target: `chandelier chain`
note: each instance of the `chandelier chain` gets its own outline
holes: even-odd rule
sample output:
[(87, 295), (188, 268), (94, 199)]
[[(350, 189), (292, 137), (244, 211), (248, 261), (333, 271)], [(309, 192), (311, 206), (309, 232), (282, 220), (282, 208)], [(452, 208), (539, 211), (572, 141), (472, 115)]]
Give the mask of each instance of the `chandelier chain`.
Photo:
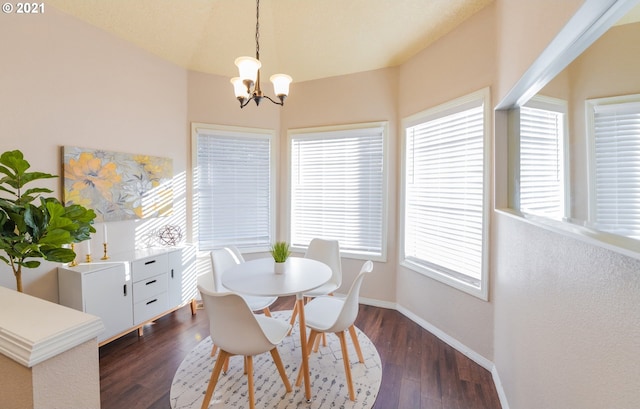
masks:
[(255, 36), (256, 42), (256, 59), (259, 60), (259, 10), (259, 0), (257, 0), (256, 3), (256, 32)]

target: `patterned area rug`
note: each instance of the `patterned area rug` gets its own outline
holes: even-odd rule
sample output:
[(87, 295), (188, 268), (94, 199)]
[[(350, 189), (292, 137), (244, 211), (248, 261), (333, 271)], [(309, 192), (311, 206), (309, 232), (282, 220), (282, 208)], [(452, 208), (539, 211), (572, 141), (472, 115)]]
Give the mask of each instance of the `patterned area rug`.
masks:
[[(301, 351), (297, 322), (293, 332), (277, 347), (293, 389), (291, 393), (285, 393), (285, 388), (269, 353), (254, 357), (255, 407), (264, 409), (319, 408), (332, 407), (350, 409), (367, 409), (373, 406), (381, 383), (382, 369), (380, 357), (374, 345), (366, 335), (356, 328), (365, 363), (359, 363), (355, 349), (348, 333), (346, 337), (356, 399), (355, 403), (349, 400), (339, 339), (333, 334), (327, 334), (327, 347), (320, 345), (319, 352), (311, 354), (309, 361), (312, 397), (312, 403), (306, 403), (303, 385), (299, 388), (294, 385), (301, 362)], [(171, 409), (200, 409), (216, 358), (210, 356), (212, 344), (209, 336), (190, 352), (180, 365), (174, 377), (170, 392)], [(216, 386), (209, 408), (248, 408), (247, 378), (243, 371), (243, 358), (235, 355), (230, 360), (229, 370), (226, 374), (222, 374)], [(292, 311), (275, 311), (272, 316), (279, 319), (288, 320)]]

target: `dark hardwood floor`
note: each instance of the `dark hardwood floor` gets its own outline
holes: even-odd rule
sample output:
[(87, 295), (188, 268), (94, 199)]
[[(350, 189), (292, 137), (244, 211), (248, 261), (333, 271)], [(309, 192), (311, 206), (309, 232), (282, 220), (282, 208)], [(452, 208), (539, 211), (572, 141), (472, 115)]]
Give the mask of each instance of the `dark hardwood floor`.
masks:
[[(464, 356), (398, 312), (393, 310), (361, 305), (356, 324), (374, 343), (380, 355), (383, 366), (382, 384), (373, 409), (501, 409), (498, 397), (489, 372)], [(202, 309), (193, 317), (187, 306), (144, 327), (144, 337), (138, 337), (135, 331), (100, 348), (101, 409), (145, 409), (149, 408), (170, 409), (169, 392), (174, 374), (187, 353), (209, 334), (207, 317)], [(271, 310), (293, 309), (294, 297), (286, 297), (278, 300)]]

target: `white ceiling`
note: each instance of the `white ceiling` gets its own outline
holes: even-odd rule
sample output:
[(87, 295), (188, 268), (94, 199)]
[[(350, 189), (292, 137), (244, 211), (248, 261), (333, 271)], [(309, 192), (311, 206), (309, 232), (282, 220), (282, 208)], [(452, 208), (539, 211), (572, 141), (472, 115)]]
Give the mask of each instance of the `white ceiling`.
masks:
[[(263, 79), (277, 72), (288, 73), (297, 82), (395, 66), (404, 62), (494, 0), (260, 0), (260, 56)], [(233, 60), (240, 55), (255, 56), (256, 4), (254, 0), (47, 0), (47, 4), (109, 32), (178, 65), (192, 70), (231, 77), (237, 75)]]

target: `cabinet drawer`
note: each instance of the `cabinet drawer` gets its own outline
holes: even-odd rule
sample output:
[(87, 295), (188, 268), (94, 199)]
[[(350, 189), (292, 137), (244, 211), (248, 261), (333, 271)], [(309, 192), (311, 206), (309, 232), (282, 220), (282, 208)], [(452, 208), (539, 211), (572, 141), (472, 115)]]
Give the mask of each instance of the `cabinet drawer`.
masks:
[(139, 324), (163, 313), (167, 310), (167, 292), (155, 295), (154, 296), (139, 302), (135, 303), (133, 308), (134, 324)]
[(136, 303), (145, 300), (163, 292), (167, 292), (167, 288), (168, 284), (167, 279), (167, 274), (164, 273), (133, 283), (133, 302)]
[(131, 263), (132, 269), (132, 276), (133, 282), (144, 280), (162, 273), (166, 273), (168, 268), (168, 257), (166, 253), (152, 257), (148, 257), (143, 259), (136, 260)]

